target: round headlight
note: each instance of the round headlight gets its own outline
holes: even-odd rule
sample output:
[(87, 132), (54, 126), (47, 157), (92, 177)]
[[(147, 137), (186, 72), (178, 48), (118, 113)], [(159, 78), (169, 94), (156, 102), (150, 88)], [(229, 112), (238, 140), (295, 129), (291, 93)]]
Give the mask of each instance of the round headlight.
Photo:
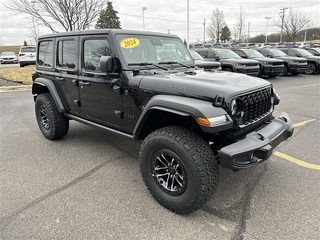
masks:
[(237, 113), (237, 104), (236, 99), (234, 99), (231, 101), (230, 108), (231, 114), (234, 115)]

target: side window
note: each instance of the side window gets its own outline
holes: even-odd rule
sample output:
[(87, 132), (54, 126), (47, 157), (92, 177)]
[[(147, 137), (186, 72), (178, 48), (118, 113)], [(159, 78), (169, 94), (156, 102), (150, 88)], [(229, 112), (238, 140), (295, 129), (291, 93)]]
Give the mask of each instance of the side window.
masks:
[(208, 51), (198, 51), (199, 54), (204, 58), (208, 58)]
[(246, 53), (245, 55), (242, 51), (237, 51), (236, 49), (235, 53), (239, 55), (241, 57), (246, 57)]
[(84, 41), (83, 46), (83, 67), (85, 70), (96, 71), (100, 72), (100, 60), (101, 56), (111, 56), (112, 53), (110, 47), (108, 40), (104, 38), (105, 39), (88, 39)]
[(74, 40), (64, 40), (58, 42), (58, 50), (57, 63), (57, 67), (68, 68), (74, 69), (76, 66), (76, 45)]
[(39, 43), (38, 58), (37, 64), (40, 66), (51, 67), (52, 67), (53, 53), (53, 42), (51, 41), (43, 41)]
[(272, 55), (268, 53), (270, 52), (267, 50), (261, 50), (261, 54), (265, 56), (269, 55), (267, 54)]
[[(297, 51), (290, 49), (289, 49), (287, 53), (289, 56), (296, 56), (299, 54), (295, 52)], [(285, 51), (284, 50), (284, 52), (285, 52)]]
[(208, 53), (208, 58), (216, 58), (217, 57), (215, 53), (216, 52), (210, 51)]

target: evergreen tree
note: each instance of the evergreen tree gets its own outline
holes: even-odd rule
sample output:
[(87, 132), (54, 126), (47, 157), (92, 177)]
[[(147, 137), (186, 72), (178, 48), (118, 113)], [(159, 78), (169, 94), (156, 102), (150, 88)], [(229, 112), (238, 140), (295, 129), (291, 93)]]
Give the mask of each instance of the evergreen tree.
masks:
[(113, 29), (121, 29), (121, 24), (119, 20), (119, 17), (117, 16), (118, 12), (115, 10), (114, 9), (112, 5), (112, 2), (108, 1), (107, 4), (107, 8), (99, 13), (99, 17), (95, 26), (96, 29), (106, 28)]
[(223, 29), (222, 27), (220, 39), (222, 42), (229, 41), (231, 40), (231, 32), (230, 30), (226, 25)]

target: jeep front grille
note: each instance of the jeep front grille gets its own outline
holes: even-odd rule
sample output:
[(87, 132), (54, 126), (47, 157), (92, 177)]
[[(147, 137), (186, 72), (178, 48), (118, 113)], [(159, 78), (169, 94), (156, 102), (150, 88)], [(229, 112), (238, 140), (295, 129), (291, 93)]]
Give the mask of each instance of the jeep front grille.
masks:
[(258, 63), (245, 63), (242, 65), (247, 66), (258, 66)]
[(240, 98), (242, 103), (243, 104), (242, 109), (244, 113), (243, 118), (243, 124), (240, 124), (244, 127), (253, 123), (261, 119), (269, 114), (272, 110), (271, 96), (272, 92), (271, 93), (271, 88), (267, 88), (256, 92), (241, 96)]

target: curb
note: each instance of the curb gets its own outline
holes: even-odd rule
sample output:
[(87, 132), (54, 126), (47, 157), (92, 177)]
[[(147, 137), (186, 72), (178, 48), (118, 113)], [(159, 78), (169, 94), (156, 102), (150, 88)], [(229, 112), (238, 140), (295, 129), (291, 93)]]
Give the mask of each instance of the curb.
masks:
[(32, 85), (18, 85), (16, 86), (10, 86), (0, 87), (0, 92), (16, 91), (21, 91), (30, 90), (32, 89)]

